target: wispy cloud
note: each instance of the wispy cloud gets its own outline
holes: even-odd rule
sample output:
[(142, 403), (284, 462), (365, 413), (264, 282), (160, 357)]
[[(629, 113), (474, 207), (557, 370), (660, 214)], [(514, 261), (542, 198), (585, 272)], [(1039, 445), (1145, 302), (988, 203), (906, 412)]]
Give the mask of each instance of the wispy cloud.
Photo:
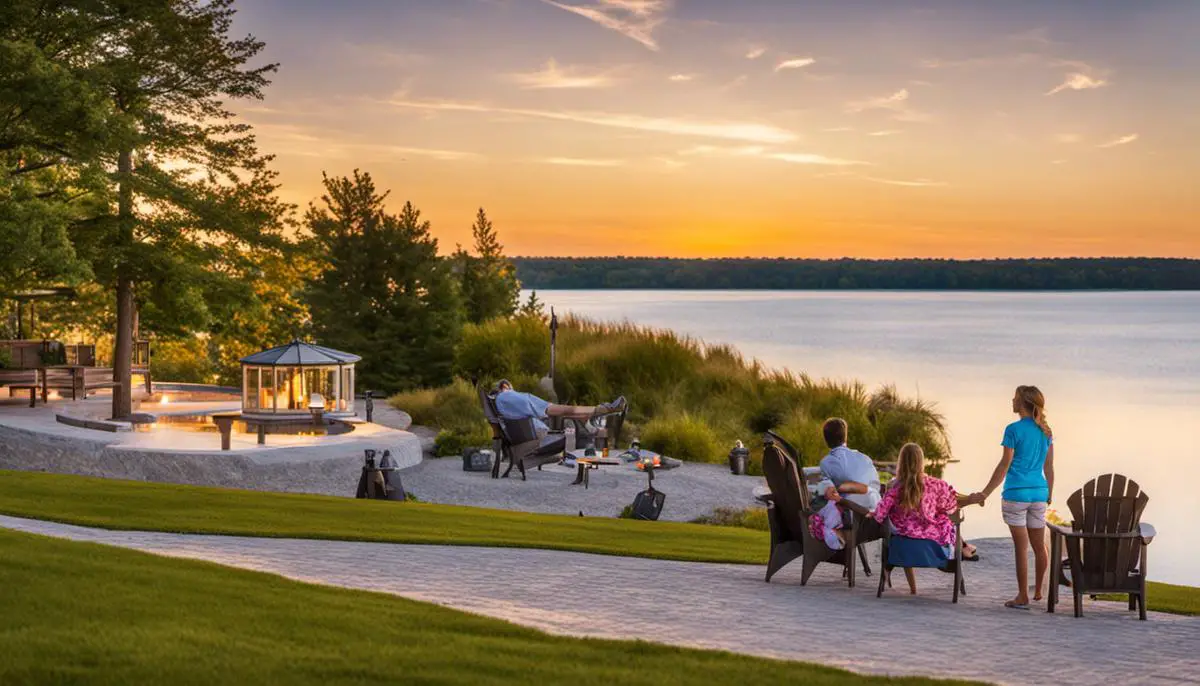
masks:
[(845, 111), (853, 114), (873, 110), (886, 110), (891, 112), (894, 120), (910, 122), (925, 122), (931, 119), (930, 115), (913, 109), (908, 103), (911, 94), (905, 87), (889, 95), (869, 98), (862, 100), (848, 102), (845, 107)]
[(816, 60), (810, 57), (804, 57), (785, 60), (778, 63), (774, 69), (775, 72), (786, 70), (797, 69), (803, 68), (815, 64)]
[(771, 125), (754, 122), (720, 121), (705, 121), (614, 113), (543, 110), (501, 107), (452, 101), (422, 101), (394, 99), (387, 102), (393, 106), (428, 111), (475, 112), (513, 115), (588, 124), (607, 127), (669, 134), (674, 135), (775, 144), (792, 142), (798, 138), (795, 133)]
[(755, 60), (766, 54), (767, 48), (761, 45), (755, 45), (748, 48), (747, 52), (745, 54), (745, 58), (749, 60)]
[(482, 160), (483, 156), (476, 153), (460, 151), (417, 147), (399, 146), (370, 146), (366, 144), (358, 144), (351, 147), (370, 148), (392, 155), (424, 157), (444, 161)]
[(1028, 43), (1045, 46), (1055, 45), (1054, 41), (1050, 39), (1048, 27), (1040, 26), (1024, 31), (1008, 35), (1008, 39), (1015, 42)]
[(606, 28), (617, 32), (640, 43), (651, 50), (659, 50), (658, 44), (653, 33), (665, 19), (665, 15), (671, 4), (671, 0), (600, 0), (590, 5), (578, 5), (568, 4), (554, 0), (542, 0), (542, 2), (586, 18)]
[(668, 76), (668, 80), (672, 82), (686, 82), (694, 80), (696, 78), (694, 74), (679, 73)]
[(890, 129), (886, 130), (880, 130), (871, 132), (866, 135), (876, 137), (882, 137), (896, 135), (902, 133), (900, 130)]
[(871, 164), (864, 161), (832, 157), (813, 153), (805, 153), (771, 150), (763, 146), (748, 146), (728, 147), (701, 145), (682, 150), (678, 154), (684, 156), (711, 156), (720, 155), (742, 157), (750, 157), (782, 161), (794, 164), (828, 166), (865, 166)]
[(825, 132), (847, 132), (855, 130), (853, 127), (845, 126), (836, 127), (826, 128), (821, 131)]
[(1060, 133), (1055, 136), (1055, 140), (1059, 143), (1066, 144), (1072, 144), (1081, 142), (1083, 137), (1079, 134), (1073, 133)]
[(808, 153), (793, 153), (781, 152), (779, 153), (772, 153), (767, 156), (773, 159), (795, 164), (829, 166), (863, 166), (871, 164), (865, 161), (828, 157), (823, 155)]
[(1134, 133), (1128, 135), (1122, 136), (1118, 138), (1098, 145), (1099, 148), (1109, 148), (1129, 144), (1139, 139), (1139, 134)]
[(1046, 92), (1046, 95), (1053, 95), (1068, 90), (1081, 90), (1094, 89), (1106, 86), (1108, 82), (1103, 78), (1080, 72), (1073, 72), (1066, 75), (1063, 82), (1052, 89)]
[(562, 166), (597, 167), (617, 167), (626, 164), (625, 160), (615, 159), (575, 158), (561, 157), (551, 157), (540, 160), (542, 162), (548, 164)]
[(900, 180), (872, 177), (862, 177), (867, 180), (878, 183), (904, 187), (940, 187), (949, 185), (947, 182), (930, 180), (922, 178), (911, 180)]
[(609, 73), (586, 73), (578, 67), (559, 67), (555, 59), (549, 59), (540, 70), (532, 72), (510, 74), (509, 78), (519, 84), (526, 89), (575, 89), (604, 88), (612, 85), (616, 82)]

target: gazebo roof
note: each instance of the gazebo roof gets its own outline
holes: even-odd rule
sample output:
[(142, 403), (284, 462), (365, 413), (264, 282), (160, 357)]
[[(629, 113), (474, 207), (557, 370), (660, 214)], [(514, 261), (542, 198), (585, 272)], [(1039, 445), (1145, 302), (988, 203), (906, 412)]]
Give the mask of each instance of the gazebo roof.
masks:
[(355, 363), (361, 360), (360, 356), (305, 342), (297, 339), (288, 344), (265, 350), (240, 359), (242, 365), (306, 366), (334, 365)]

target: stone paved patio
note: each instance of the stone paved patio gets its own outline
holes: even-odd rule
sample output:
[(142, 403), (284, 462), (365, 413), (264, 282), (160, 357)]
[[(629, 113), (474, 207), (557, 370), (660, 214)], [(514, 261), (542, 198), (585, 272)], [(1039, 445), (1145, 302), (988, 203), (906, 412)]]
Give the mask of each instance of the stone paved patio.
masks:
[[(967, 566), (968, 595), (957, 607), (949, 602), (950, 577), (932, 570), (917, 573), (922, 595), (912, 598), (899, 588), (876, 600), (873, 578), (862, 578), (858, 589), (846, 589), (835, 567), (823, 566), (805, 588), (799, 585), (799, 564), (784, 569), (771, 584), (762, 583), (763, 567), (679, 562), (600, 556), (556, 551), (406, 545), (109, 531), (0, 516), (0, 527), (270, 572), (297, 580), (389, 593), (495, 617), (559, 634), (613, 638), (639, 638), (658, 642), (822, 663), (872, 673), (954, 676), (1011, 684), (1200, 683), (1200, 619), (1152, 613), (1149, 622), (1139, 622), (1118, 603), (1089, 603), (1081, 620), (1065, 614), (1003, 609), (1000, 602), (1011, 595), (1011, 548), (1005, 540), (980, 540), (981, 561)], [(517, 583), (505, 582), (509, 570), (521, 570)], [(859, 662), (846, 655), (867, 655)]]

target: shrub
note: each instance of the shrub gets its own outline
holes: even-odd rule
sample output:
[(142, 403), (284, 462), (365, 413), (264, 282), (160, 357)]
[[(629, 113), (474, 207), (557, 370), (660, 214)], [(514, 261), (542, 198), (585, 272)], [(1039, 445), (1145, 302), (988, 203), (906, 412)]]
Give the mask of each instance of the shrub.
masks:
[(762, 507), (754, 507), (744, 509), (717, 507), (712, 514), (693, 519), (693, 523), (705, 524), (719, 526), (739, 527), (763, 531), (769, 531), (769, 524), (767, 516), (767, 509)]
[(466, 448), (477, 447), (487, 447), (491, 442), (491, 430), (475, 431), (470, 431), (443, 429), (437, 435), (434, 446), (434, 454), (439, 457), (461, 456)]
[(657, 452), (680, 459), (701, 462), (718, 462), (726, 457), (717, 436), (708, 424), (690, 415), (684, 414), (676, 417), (654, 419), (646, 423), (641, 432), (640, 439), (642, 445)]
[(0, 347), (0, 369), (6, 369), (11, 367), (13, 365), (10, 348), (6, 347)]

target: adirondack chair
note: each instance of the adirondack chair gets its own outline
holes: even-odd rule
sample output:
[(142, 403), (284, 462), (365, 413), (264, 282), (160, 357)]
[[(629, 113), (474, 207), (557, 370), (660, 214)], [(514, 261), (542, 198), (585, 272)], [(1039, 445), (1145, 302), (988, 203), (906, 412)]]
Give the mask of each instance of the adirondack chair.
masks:
[(853, 525), (846, 532), (846, 544), (842, 550), (831, 550), (824, 541), (813, 536), (808, 525), (808, 518), (814, 513), (807, 487), (800, 476), (798, 454), (783, 438), (768, 430), (764, 438), (763, 470), (771, 492), (768, 503), (768, 519), (771, 536), (771, 548), (765, 580), (767, 582), (784, 566), (799, 557), (803, 557), (801, 585), (805, 585), (818, 564), (825, 562), (842, 565), (849, 587), (855, 587), (856, 557), (860, 558), (866, 575), (872, 574), (862, 544), (878, 539), (880, 528), (868, 516), (865, 508), (847, 501), (842, 501), (853, 513)]
[[(954, 585), (952, 603), (957, 603), (960, 595), (966, 595), (966, 587), (962, 569), (962, 543), (961, 526), (963, 519), (961, 508), (950, 516), (955, 526), (955, 532), (954, 555), (948, 566), (953, 567)], [(881, 559), (882, 570), (877, 592), (877, 598), (881, 597), (886, 587), (892, 586), (890, 576), (893, 566), (889, 564), (889, 555), (891, 547), (892, 534), (889, 527), (885, 524), (882, 528), (883, 532)]]
[[(1146, 620), (1146, 595), (1147, 549), (1156, 534), (1153, 526), (1139, 521), (1149, 498), (1137, 483), (1120, 474), (1105, 474), (1090, 481), (1067, 500), (1073, 520), (1069, 526), (1048, 525), (1051, 532), (1051, 562), (1050, 579), (1059, 580), (1062, 568), (1062, 548), (1065, 543), (1068, 558), (1075, 617), (1082, 617), (1082, 596), (1103, 593), (1128, 594), (1130, 610), (1138, 609), (1140, 620)], [(1049, 588), (1048, 611), (1053, 613), (1057, 603), (1059, 583), (1052, 583)]]
[(508, 478), (514, 466), (518, 467), (523, 480), (527, 480), (526, 469), (534, 466), (540, 470), (543, 465), (560, 461), (565, 445), (565, 436), (560, 433), (551, 433), (539, 438), (531, 418), (516, 420), (505, 419), (500, 416), (495, 404), (495, 398), (480, 386), (479, 392), (484, 414), (493, 432), (493, 444), (498, 447), (492, 471), (492, 478), (500, 478), (500, 463), (502, 459), (508, 459), (509, 465), (502, 478)]

